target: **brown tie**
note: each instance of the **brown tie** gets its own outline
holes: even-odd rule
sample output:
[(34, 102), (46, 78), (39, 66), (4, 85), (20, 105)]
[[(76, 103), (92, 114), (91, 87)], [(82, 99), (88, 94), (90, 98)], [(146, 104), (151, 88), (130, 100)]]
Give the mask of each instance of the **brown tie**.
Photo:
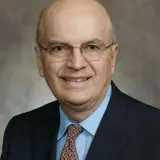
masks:
[(64, 145), (63, 150), (62, 149), (60, 160), (78, 160), (78, 154), (76, 149), (76, 145), (75, 141), (77, 136), (83, 131), (83, 128), (79, 125), (75, 125), (71, 124), (73, 125), (68, 126), (68, 130), (66, 142)]

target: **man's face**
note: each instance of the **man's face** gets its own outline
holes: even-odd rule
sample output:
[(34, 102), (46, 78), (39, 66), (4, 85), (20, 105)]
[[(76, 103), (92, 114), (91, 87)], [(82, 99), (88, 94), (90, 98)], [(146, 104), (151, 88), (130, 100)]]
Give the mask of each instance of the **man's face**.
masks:
[(58, 41), (66, 43), (75, 47), (69, 57), (65, 60), (60, 62), (55, 60), (50, 54), (45, 51), (41, 50), (41, 54), (38, 54), (39, 67), (40, 75), (44, 76), (50, 88), (57, 99), (63, 104), (74, 106), (74, 109), (81, 110), (86, 109), (82, 107), (85, 103), (89, 105), (91, 104), (94, 106), (103, 99), (106, 93), (111, 80), (111, 77), (114, 71), (116, 55), (117, 51), (117, 46), (113, 46), (105, 50), (103, 57), (96, 61), (91, 61), (85, 58), (78, 48), (84, 43), (92, 40), (97, 39), (104, 43), (107, 46), (113, 41), (109, 38), (111, 33), (109, 31), (99, 18), (97, 14), (93, 15), (84, 11), (80, 13), (75, 12), (73, 15), (73, 11), (63, 11), (52, 18), (51, 16), (48, 16), (45, 25), (45, 31), (46, 39), (45, 43), (40, 42), (43, 46), (55, 42), (53, 41)]

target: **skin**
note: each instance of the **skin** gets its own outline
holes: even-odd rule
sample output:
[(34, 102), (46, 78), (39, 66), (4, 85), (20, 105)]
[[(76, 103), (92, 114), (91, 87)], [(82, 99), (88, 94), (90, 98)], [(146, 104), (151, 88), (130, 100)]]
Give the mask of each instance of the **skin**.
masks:
[[(80, 122), (87, 118), (91, 113), (93, 113), (102, 101), (107, 92), (110, 83), (115, 69), (115, 65), (118, 48), (116, 44), (110, 48), (106, 50), (103, 57), (98, 61), (89, 61), (83, 57), (78, 47), (83, 43), (94, 39), (98, 39), (104, 42), (107, 47), (112, 41), (113, 37), (112, 30), (112, 26), (109, 15), (104, 8), (97, 2), (93, 0), (58, 0), (50, 5), (46, 10), (42, 18), (40, 23), (39, 30), (40, 34), (39, 41), (44, 46), (54, 40), (63, 42), (68, 43), (75, 47), (73, 51), (67, 60), (61, 62), (57, 62), (52, 58), (50, 54), (36, 46), (36, 50), (38, 66), (40, 76), (44, 77), (48, 85), (55, 96), (59, 101), (65, 114), (74, 122)], [(81, 82), (81, 83), (65, 81), (63, 78), (80, 78), (82, 77), (90, 77), (89, 80)]]

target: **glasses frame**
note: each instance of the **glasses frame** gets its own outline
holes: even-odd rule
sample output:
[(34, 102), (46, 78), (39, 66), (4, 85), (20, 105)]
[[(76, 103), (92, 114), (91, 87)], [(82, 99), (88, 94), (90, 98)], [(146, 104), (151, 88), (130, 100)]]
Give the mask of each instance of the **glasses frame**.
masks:
[[(44, 47), (40, 42), (37, 42), (38, 46), (45, 51), (49, 53), (50, 52), (48, 47)], [(105, 51), (113, 45), (116, 43), (113, 41), (112, 40), (111, 44), (110, 44), (106, 46), (103, 42), (105, 49), (104, 47)], [(80, 47), (72, 46), (66, 43), (68, 46), (72, 48), (72, 52), (69, 53), (72, 53), (74, 48), (79, 48), (82, 54), (83, 52), (81, 48), (81, 45)], [(94, 61), (96, 60), (91, 60)], [(61, 44), (60, 42), (59, 44)], [(63, 44), (63, 43), (62, 42), (62, 44)]]

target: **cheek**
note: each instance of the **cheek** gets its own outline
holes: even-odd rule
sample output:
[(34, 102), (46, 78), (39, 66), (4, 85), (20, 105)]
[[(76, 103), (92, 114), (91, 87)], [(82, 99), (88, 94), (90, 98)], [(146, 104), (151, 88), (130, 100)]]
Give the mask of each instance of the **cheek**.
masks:
[(53, 80), (56, 79), (59, 72), (61, 68), (61, 65), (50, 60), (52, 59), (50, 58), (51, 59), (47, 58), (45, 60), (44, 58), (43, 64), (44, 68), (44, 72), (45, 78), (49, 80)]
[(93, 68), (95, 72), (96, 77), (101, 79), (102, 82), (102, 78), (105, 79), (109, 76), (111, 75), (111, 64), (109, 59), (105, 59), (103, 60), (102, 60), (98, 62), (93, 65), (94, 67)]

